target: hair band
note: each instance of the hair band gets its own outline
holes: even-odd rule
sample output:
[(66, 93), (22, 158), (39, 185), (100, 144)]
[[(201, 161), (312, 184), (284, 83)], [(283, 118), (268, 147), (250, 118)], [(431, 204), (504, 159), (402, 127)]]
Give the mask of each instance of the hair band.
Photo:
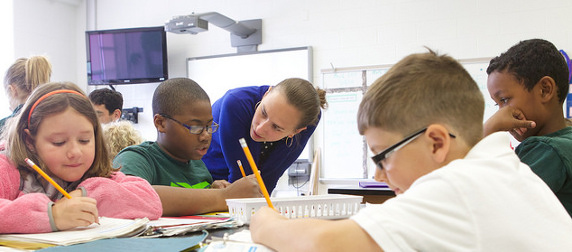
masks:
[(85, 95), (84, 95), (79, 92), (72, 90), (64, 89), (60, 89), (62, 90), (56, 90), (45, 94), (38, 99), (32, 106), (29, 112), (28, 117), (28, 128), (30, 127), (30, 123), (31, 115), (36, 106), (43, 100), (52, 95), (62, 93), (71, 93), (79, 95), (85, 97)]

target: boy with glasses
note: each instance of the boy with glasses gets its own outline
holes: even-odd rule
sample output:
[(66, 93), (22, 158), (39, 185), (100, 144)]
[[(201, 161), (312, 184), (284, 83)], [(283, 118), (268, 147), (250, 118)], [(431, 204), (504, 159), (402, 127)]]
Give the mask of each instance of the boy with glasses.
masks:
[(268, 207), (260, 208), (251, 219), (250, 230), (254, 241), (280, 251), (514, 251), (568, 251), (572, 246), (572, 220), (545, 183), (532, 172), (529, 167), (521, 162), (509, 146), (509, 137), (503, 133), (494, 133), (482, 140), (484, 99), (477, 85), (459, 63), (449, 56), (439, 56), (432, 52), (407, 56), (373, 83), (363, 98), (358, 111), (358, 130), (365, 136), (377, 167), (375, 176), (376, 180), (386, 182), (398, 196), (381, 204), (367, 206), (349, 219), (335, 221), (311, 219), (288, 220)]
[(239, 180), (232, 184), (221, 180), (214, 181), (201, 159), (209, 147), (211, 139), (211, 134), (217, 130), (218, 126), (213, 120), (209, 98), (205, 91), (195, 82), (186, 78), (174, 78), (161, 83), (154, 92), (152, 104), (154, 124), (157, 129), (157, 142), (150, 141), (126, 148), (119, 153), (114, 160), (115, 167), (120, 167), (123, 173), (141, 177), (149, 181), (160, 196), (163, 206), (163, 215), (170, 216), (190, 215), (215, 211), (223, 211), (227, 209), (225, 198), (262, 197), (254, 175)]

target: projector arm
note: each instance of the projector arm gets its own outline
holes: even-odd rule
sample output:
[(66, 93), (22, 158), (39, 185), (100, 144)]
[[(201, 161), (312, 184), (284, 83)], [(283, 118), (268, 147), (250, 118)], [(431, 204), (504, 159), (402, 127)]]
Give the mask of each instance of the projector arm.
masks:
[(239, 22), (238, 23), (231, 19), (219, 13), (215, 12), (210, 12), (208, 13), (196, 14), (200, 19), (204, 19), (210, 23), (230, 32), (233, 34), (238, 36), (244, 39), (255, 32), (256, 32), (256, 29), (250, 28)]
[(193, 14), (173, 17), (173, 18), (165, 23), (165, 31), (179, 34), (184, 33), (195, 34), (208, 30), (208, 22), (230, 32), (231, 34), (231, 46), (236, 47), (238, 52), (248, 52), (257, 51), (257, 45), (262, 43), (262, 19), (248, 20), (237, 22), (217, 12), (207, 12), (209, 13)]

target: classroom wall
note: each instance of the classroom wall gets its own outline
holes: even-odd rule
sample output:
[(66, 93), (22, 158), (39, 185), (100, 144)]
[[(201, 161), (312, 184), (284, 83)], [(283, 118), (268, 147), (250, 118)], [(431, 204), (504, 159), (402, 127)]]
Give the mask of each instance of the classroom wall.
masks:
[[(14, 59), (22, 57), (29, 57), (35, 55), (42, 55), (47, 56), (52, 64), (52, 81), (71, 81), (79, 84), (84, 87), (86, 79), (85, 60), (85, 39), (81, 36), (85, 28), (86, 19), (85, 14), (85, 4), (83, 0), (13, 0), (14, 16)], [(2, 69), (2, 77), (6, 70)]]
[[(321, 69), (394, 63), (407, 54), (423, 51), (426, 46), (460, 59), (495, 56), (520, 40), (536, 37), (548, 39), (561, 48), (572, 48), (571, 36), (572, 30), (567, 28), (571, 21), (572, 2), (567, 0), (532, 1), (511, 0), (505, 1), (481, 0), (475, 1), (433, 0), (390, 1), (383, 0), (332, 1), (328, 0), (301, 1), (281, 0), (272, 1), (250, 0), (219, 1), (201, 0), (190, 1), (184, 0), (121, 0), (96, 0), (97, 29), (104, 29), (161, 25), (174, 16), (215, 11), (238, 21), (259, 18), (263, 20), (263, 42), (258, 49), (265, 50), (304, 46), (312, 46), (314, 57), (314, 83), (321, 86)], [(211, 25), (208, 32), (192, 35), (168, 33), (169, 69), (171, 77), (186, 76), (185, 58), (231, 53), (237, 50), (230, 46), (230, 37), (228, 32)], [(133, 106), (144, 104), (145, 109), (139, 127), (148, 139), (156, 138), (151, 123), (150, 98), (156, 84), (122, 88), (133, 95), (125, 102), (134, 101)]]
[[(75, 81), (90, 91), (94, 87), (86, 87), (84, 31), (87, 23), (93, 29), (107, 29), (162, 25), (173, 16), (216, 11), (235, 20), (263, 19), (263, 42), (257, 49), (266, 50), (306, 46), (313, 46), (313, 76), (315, 85), (322, 85), (322, 69), (388, 64), (392, 64), (408, 54), (424, 51), (423, 45), (459, 59), (491, 57), (499, 54), (520, 40), (532, 38), (542, 38), (552, 41), (559, 48), (572, 52), (572, 30), (568, 27), (572, 22), (572, 0), (506, 0), (502, 1), (490, 0), (459, 1), (453, 0), (311, 0), (275, 0), (271, 1), (253, 0), (216, 1), (208, 0), (91, 0), (87, 6), (85, 0), (15, 0), (16, 33), (15, 40), (17, 56), (38, 52), (47, 52), (54, 64), (54, 79)], [(208, 32), (193, 35), (168, 33), (169, 67), (170, 77), (186, 77), (186, 58), (231, 53), (237, 52), (230, 44), (230, 37), (228, 32), (211, 25)], [(140, 114), (138, 128), (148, 140), (155, 140), (150, 103), (156, 83), (116, 87), (125, 97), (125, 107), (144, 107), (144, 112)], [(321, 135), (317, 132), (316, 143), (321, 143)]]

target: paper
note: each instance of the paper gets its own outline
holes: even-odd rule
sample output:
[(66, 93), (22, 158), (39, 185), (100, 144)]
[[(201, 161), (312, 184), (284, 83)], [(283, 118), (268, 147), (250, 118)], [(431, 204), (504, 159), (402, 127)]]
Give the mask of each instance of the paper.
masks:
[(230, 251), (239, 251), (250, 252), (254, 251), (259, 252), (270, 252), (275, 251), (261, 244), (254, 243), (251, 238), (251, 234), (249, 230), (242, 230), (242, 231), (234, 233), (228, 236), (223, 237), (223, 241), (214, 241), (209, 244), (202, 252), (214, 252), (221, 251), (219, 252)]
[(209, 244), (203, 252), (224, 252), (228, 251), (237, 252), (250, 252), (254, 251), (259, 252), (272, 252), (275, 251), (263, 245), (259, 244), (251, 243), (247, 243), (231, 241), (216, 241)]
[[(106, 238), (127, 237), (137, 235), (145, 230), (149, 221), (147, 218), (131, 220), (129, 219), (121, 219), (105, 217), (99, 217), (100, 225), (94, 224), (87, 227), (77, 228), (72, 230), (35, 234), (8, 234), (0, 235), (0, 245), (13, 247), (17, 245), (20, 249), (34, 249), (43, 248), (55, 245), (69, 245), (87, 242)], [(25, 247), (26, 244), (30, 245), (30, 248)]]
[(193, 215), (195, 216), (173, 217), (164, 217), (154, 221), (150, 221), (148, 224), (148, 228), (144, 235), (148, 237), (158, 237), (180, 235), (191, 232), (202, 230), (222, 228), (234, 228), (240, 226), (234, 219), (227, 217), (220, 217), (216, 215)]

